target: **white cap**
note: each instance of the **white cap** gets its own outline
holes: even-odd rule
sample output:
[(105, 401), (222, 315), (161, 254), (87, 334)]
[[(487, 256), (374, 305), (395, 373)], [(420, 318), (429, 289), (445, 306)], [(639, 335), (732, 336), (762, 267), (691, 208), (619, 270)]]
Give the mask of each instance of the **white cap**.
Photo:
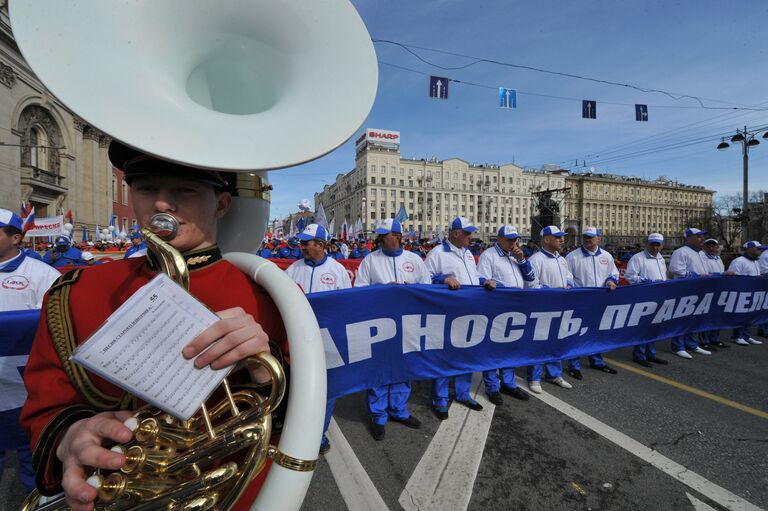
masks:
[(647, 239), (648, 244), (649, 243), (658, 243), (663, 244), (664, 240), (664, 238), (662, 234), (658, 233), (650, 233)]
[(93, 260), (94, 259), (94, 255), (90, 252), (84, 251), (86, 252), (82, 252), (81, 256), (82, 260), (87, 261)]

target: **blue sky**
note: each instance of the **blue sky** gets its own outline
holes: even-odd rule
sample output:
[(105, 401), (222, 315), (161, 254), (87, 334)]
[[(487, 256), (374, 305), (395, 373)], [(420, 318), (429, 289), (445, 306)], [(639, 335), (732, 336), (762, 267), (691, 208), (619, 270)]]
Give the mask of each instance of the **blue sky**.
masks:
[[(675, 100), (665, 95), (484, 63), (449, 72), (423, 63), (398, 46), (378, 43), (379, 85), (376, 101), (364, 127), (401, 131), (401, 152), (404, 157), (460, 158), (477, 163), (508, 163), (537, 168), (548, 162), (570, 167), (577, 160), (598, 171), (652, 178), (662, 175), (689, 184), (700, 184), (724, 194), (741, 191), (741, 147), (717, 152), (718, 135), (735, 132), (736, 127), (768, 126), (768, 111), (702, 109), (694, 99)], [(692, 1), (622, 0), (581, 2), (554, 0), (547, 2), (443, 0), (354, 0), (356, 6), (372, 37), (418, 46), (699, 97), (705, 105), (715, 107), (749, 106), (768, 109), (768, 2), (751, 2), (739, 5), (707, 0)], [(305, 165), (270, 173), (273, 218), (296, 211), (296, 204), (354, 167), (354, 138), (332, 153)], [(750, 190), (768, 189), (768, 139), (750, 151)], [(429, 74), (475, 83), (485, 87), (451, 83), (447, 102), (427, 97)], [(453, 67), (468, 64), (472, 60), (416, 49), (424, 59), (440, 66)], [(499, 109), (497, 88), (503, 86), (518, 90), (518, 109)], [(581, 99), (598, 100), (598, 119), (581, 119)], [(649, 104), (649, 122), (635, 122), (635, 103)], [(396, 68), (388, 64), (406, 67), (422, 74)]]

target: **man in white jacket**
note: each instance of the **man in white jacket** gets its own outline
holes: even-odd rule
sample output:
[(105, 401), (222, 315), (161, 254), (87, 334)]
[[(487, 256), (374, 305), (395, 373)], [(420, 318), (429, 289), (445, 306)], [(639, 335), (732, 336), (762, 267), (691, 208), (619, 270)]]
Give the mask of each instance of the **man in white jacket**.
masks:
[[(515, 226), (505, 225), (499, 229), (496, 243), (487, 249), (480, 255), (478, 263), (478, 274), (485, 279), (493, 280), (508, 288), (532, 288), (535, 284), (535, 276), (532, 266), (525, 258), (521, 249), (518, 245), (519, 234)], [(529, 395), (517, 387), (515, 380), (514, 367), (484, 371), (483, 375), (486, 392), (490, 401), (498, 406), (504, 403), (500, 393), (509, 395), (517, 399), (525, 400), (529, 399)], [(498, 373), (502, 374), (500, 383)]]
[[(704, 241), (703, 249), (699, 253), (701, 257), (706, 271), (711, 275), (733, 275), (733, 272), (726, 272), (723, 261), (720, 256), (720, 245), (718, 240), (714, 238), (709, 238)], [(713, 330), (699, 333), (700, 345), (706, 350), (715, 351), (719, 348), (731, 348), (720, 340), (720, 330)]]
[[(617, 288), (619, 277), (619, 273), (612, 255), (608, 252), (600, 249), (601, 231), (595, 227), (586, 227), (582, 233), (582, 246), (568, 253), (566, 257), (570, 270), (574, 278), (574, 287), (605, 287), (612, 291)], [(590, 368), (610, 374), (615, 374), (618, 372), (606, 364), (601, 353), (588, 356)], [(580, 358), (568, 359), (568, 374), (577, 379), (582, 380)]]
[[(405, 284), (431, 284), (431, 277), (421, 257), (409, 251), (404, 251), (401, 245), (402, 237), (402, 227), (398, 219), (386, 219), (375, 231), (379, 236), (381, 247), (367, 255), (362, 261), (357, 271), (354, 287), (360, 287), (372, 285)], [(371, 434), (375, 440), (380, 441), (385, 439), (385, 426), (389, 418), (410, 428), (419, 429), (422, 423), (407, 410), (407, 403), (411, 393), (411, 382), (399, 382), (367, 389), (367, 402), (371, 420)]]
[[(709, 274), (700, 255), (706, 232), (696, 228), (688, 228), (684, 231), (685, 245), (675, 250), (671, 257), (669, 271), (673, 278), (696, 278), (710, 275)], [(698, 345), (695, 334), (689, 333), (671, 338), (671, 347), (676, 356), (686, 359), (693, 359), (689, 351), (704, 355), (711, 355), (711, 351), (705, 350)]]
[[(636, 254), (629, 260), (625, 274), (625, 278), (631, 285), (650, 282), (661, 282), (667, 280), (667, 270), (665, 261), (661, 253), (664, 241), (663, 235), (659, 233), (651, 233), (647, 239), (646, 249), (642, 252)], [(633, 360), (640, 365), (650, 368), (652, 362), (658, 364), (665, 365), (669, 362), (657, 357), (657, 353), (653, 342), (640, 344), (635, 346), (632, 353)]]
[[(569, 269), (566, 259), (560, 255), (560, 250), (564, 240), (565, 233), (556, 226), (547, 226), (540, 231), (541, 239), (541, 250), (532, 255), (529, 259), (537, 279), (537, 283), (542, 287), (552, 288), (569, 289), (574, 285), (573, 276)], [(541, 382), (542, 375), (548, 381), (563, 388), (572, 388), (571, 384), (562, 378), (562, 362), (558, 360), (540, 365), (529, 366), (527, 378), (530, 390), (535, 393), (542, 393)]]
[[(351, 288), (351, 281), (347, 270), (337, 261), (326, 254), (325, 249), (330, 237), (326, 229), (318, 224), (309, 224), (298, 237), (303, 258), (296, 261), (286, 270), (287, 274), (298, 284), (305, 294)], [(324, 454), (330, 450), (330, 443), (326, 434), (332, 416), (336, 399), (328, 399), (326, 407), (326, 413), (320, 449), (320, 454)]]
[[(446, 284), (450, 290), (458, 290), (463, 285), (481, 285), (490, 290), (496, 289), (496, 282), (492, 280), (487, 280), (479, 275), (474, 257), (468, 249), (471, 236), (477, 229), (466, 217), (456, 217), (451, 224), (448, 238), (429, 252), (426, 259), (426, 265), (430, 273), (433, 284)], [(448, 416), (449, 390), (450, 377), (433, 379), (432, 394), (433, 411), (439, 420), (446, 420)], [(454, 381), (456, 401), (476, 411), (482, 410), (482, 405), (472, 398), (470, 393), (472, 373), (454, 376)]]
[[(757, 241), (749, 241), (743, 244), (743, 254), (732, 261), (728, 269), (731, 272), (736, 275), (751, 276), (757, 277), (760, 276), (759, 258), (761, 254), (767, 247), (761, 244)], [(734, 342), (739, 345), (760, 344), (764, 343), (751, 337), (751, 326), (744, 326), (734, 331)]]

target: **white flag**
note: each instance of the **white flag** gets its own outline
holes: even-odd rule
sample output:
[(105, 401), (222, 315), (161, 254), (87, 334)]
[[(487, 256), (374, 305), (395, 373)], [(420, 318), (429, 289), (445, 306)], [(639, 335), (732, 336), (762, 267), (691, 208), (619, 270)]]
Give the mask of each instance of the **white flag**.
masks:
[(328, 227), (328, 232), (331, 236), (335, 238), (335, 216), (331, 221)]
[(321, 203), (318, 208), (315, 214), (315, 223), (327, 229), (328, 229), (328, 222), (324, 210), (322, 203)]

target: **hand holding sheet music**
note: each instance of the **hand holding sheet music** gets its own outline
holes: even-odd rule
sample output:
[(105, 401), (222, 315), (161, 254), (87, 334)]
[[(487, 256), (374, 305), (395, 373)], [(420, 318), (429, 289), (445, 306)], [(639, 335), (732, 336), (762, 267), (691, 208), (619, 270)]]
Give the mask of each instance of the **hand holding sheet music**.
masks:
[(108, 318), (106, 322), (71, 356), (72, 360), (143, 400), (183, 420), (190, 418), (231, 369), (231, 367), (214, 370), (207, 366), (199, 369), (194, 366), (194, 360), (184, 358), (181, 350), (196, 336), (220, 318), (164, 274), (160, 274), (136, 292)]

